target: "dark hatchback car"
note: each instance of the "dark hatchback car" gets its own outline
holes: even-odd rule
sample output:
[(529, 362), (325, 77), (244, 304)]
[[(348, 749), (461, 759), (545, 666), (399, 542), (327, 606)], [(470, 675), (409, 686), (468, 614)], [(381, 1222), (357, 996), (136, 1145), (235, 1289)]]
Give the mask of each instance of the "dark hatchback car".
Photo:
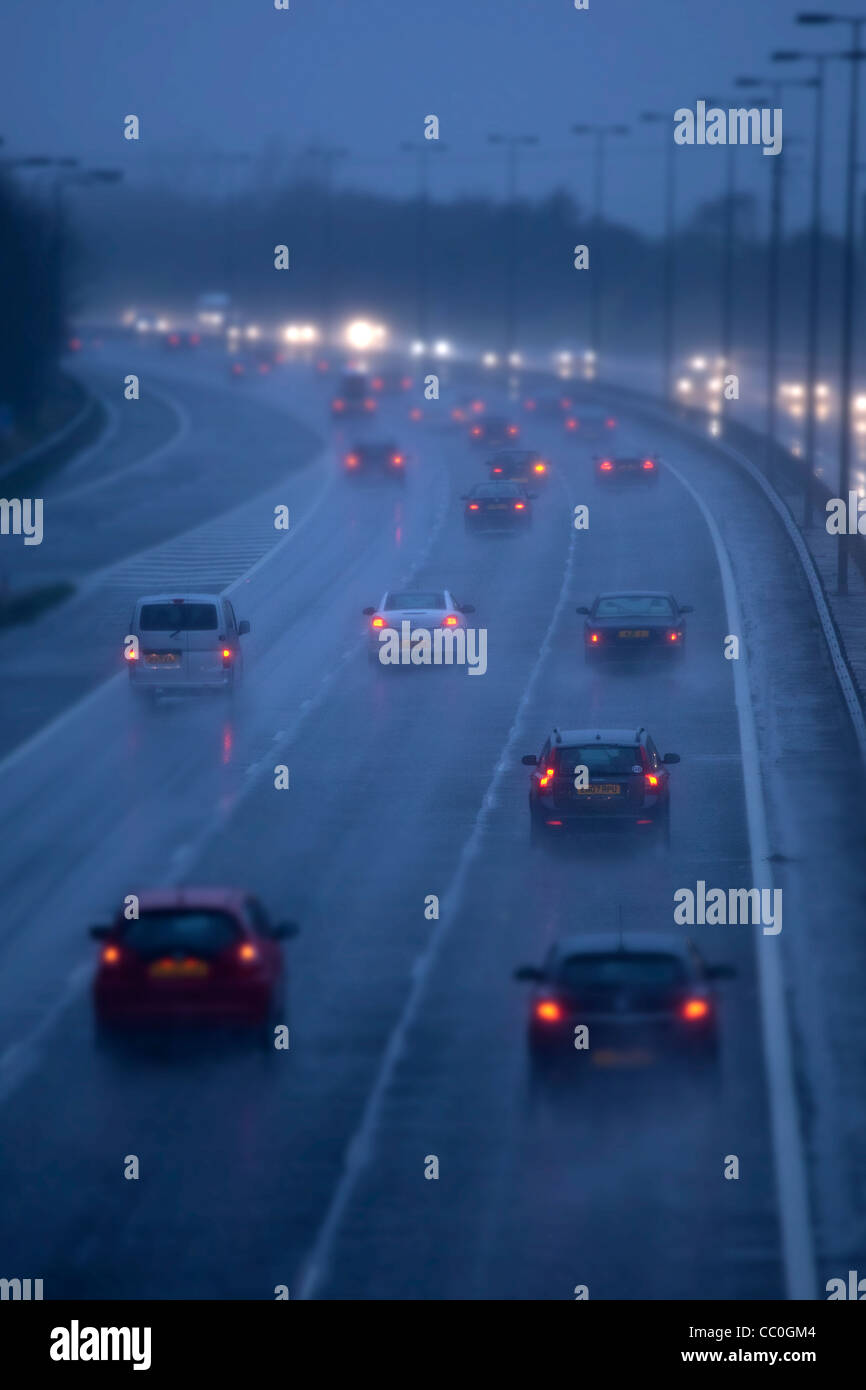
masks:
[(580, 444), (600, 443), (613, 438), (617, 423), (615, 417), (598, 411), (577, 409), (567, 411), (563, 423), (564, 431), (567, 437)]
[(407, 454), (393, 441), (357, 442), (344, 457), (344, 472), (349, 476), (357, 477), (368, 475), (391, 478), (401, 482), (405, 481)]
[(367, 379), (363, 374), (351, 372), (343, 375), (338, 385), (337, 392), (331, 403), (331, 414), (334, 419), (372, 415), (377, 409), (377, 401), (370, 392)]
[(273, 1044), (273, 1023), (281, 1021), (285, 988), (282, 940), (298, 933), (295, 923), (272, 924), (257, 898), (239, 891), (208, 888), (182, 888), (140, 894), (137, 919), (127, 920), (121, 911), (110, 925), (91, 927), (91, 935), (102, 944), (93, 986), (93, 999), (98, 1039), (105, 1042), (134, 1031), (204, 1024), (242, 1028)]
[(468, 434), (471, 443), (488, 446), (508, 445), (514, 443), (520, 434), (520, 426), (505, 417), (485, 415), (471, 423)]
[(691, 942), (667, 933), (621, 932), (568, 937), (554, 945), (542, 967), (524, 966), (515, 971), (515, 978), (533, 983), (529, 1013), (528, 1042), (533, 1078), (542, 1080), (616, 1068), (639, 1069), (678, 1059), (705, 1069), (714, 1067), (719, 1054), (719, 1004), (714, 982), (737, 973), (730, 965), (709, 966)]
[(533, 493), (528, 493), (521, 485), (511, 482), (490, 482), (476, 485), (469, 493), (463, 495), (465, 527), (468, 531), (495, 530), (527, 530), (531, 524)]
[(531, 838), (538, 841), (552, 832), (560, 834), (567, 829), (608, 822), (657, 827), (669, 832), (669, 765), (680, 762), (679, 754), (667, 753), (662, 757), (645, 729), (603, 729), (553, 730), (538, 756), (525, 755), (522, 763), (534, 767), (529, 794)]
[(515, 481), (528, 487), (532, 484), (544, 484), (549, 476), (549, 464), (540, 454), (533, 450), (507, 450), (498, 453), (488, 460), (489, 474), (491, 481)]
[(596, 479), (605, 486), (616, 482), (654, 484), (658, 480), (659, 470), (659, 457), (641, 456), (625, 456), (608, 455), (594, 459)]
[(589, 662), (608, 656), (621, 656), (637, 652), (678, 652), (684, 649), (686, 633), (684, 615), (693, 611), (692, 605), (680, 605), (672, 595), (663, 591), (635, 591), (627, 593), (606, 593), (598, 596), (591, 607), (579, 606), (575, 612), (585, 615), (584, 632), (585, 658)]

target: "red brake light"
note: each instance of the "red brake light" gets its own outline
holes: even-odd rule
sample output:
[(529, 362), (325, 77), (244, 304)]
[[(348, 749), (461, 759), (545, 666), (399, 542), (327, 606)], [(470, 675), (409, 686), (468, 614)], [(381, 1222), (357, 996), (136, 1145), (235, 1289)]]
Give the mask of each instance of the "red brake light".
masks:
[(593, 644), (598, 644), (600, 641), (600, 634), (596, 632), (590, 633), (590, 642)]
[(679, 634), (675, 631), (671, 631), (668, 635), (670, 641), (675, 642), (679, 640)]
[(657, 775), (648, 772), (645, 776), (645, 782), (648, 787), (658, 787), (659, 783), (659, 779)]
[(403, 461), (403, 457), (398, 454), (392, 455), (392, 463), (395, 465), (402, 465)]
[(176, 333), (171, 333), (168, 337), (168, 342), (172, 345), (178, 345), (180, 341), (180, 336)]
[(358, 455), (353, 453), (346, 456), (345, 460), (346, 466), (352, 468), (357, 466), (360, 460)]
[(133, 649), (127, 649), (124, 654), (127, 661), (135, 661), (139, 659), (139, 655), (137, 651)]
[(519, 502), (515, 502), (514, 507), (515, 510), (525, 510), (525, 503), (521, 501), (517, 501)]
[(610, 471), (614, 468), (612, 462), (608, 460), (603, 460), (600, 465), (600, 469), (603, 471)]
[(472, 410), (476, 413), (482, 413), (484, 409), (484, 403), (480, 401), (474, 401), (471, 406)]
[(378, 629), (386, 626), (385, 620), (383, 617), (376, 615), (372, 620), (371, 626)]
[(335, 399), (333, 403), (333, 409), (340, 411), (344, 409), (344, 403), (342, 399)]
[(238, 957), (241, 961), (248, 962), (258, 959), (258, 952), (255, 946), (249, 942), (243, 942), (238, 948)]
[(376, 406), (376, 402), (371, 398), (364, 400), (364, 408), (369, 411), (375, 410)]
[(414, 407), (409, 414), (409, 418), (416, 421), (422, 419), (422, 410), (418, 407)]
[(555, 768), (547, 768), (539, 775), (539, 787), (542, 788), (547, 786), (553, 777), (555, 772)]
[(476, 437), (480, 436), (482, 432), (481, 427), (476, 425), (472, 427), (471, 434)]
[(615, 419), (611, 418), (606, 419), (606, 426), (609, 428), (614, 428), (616, 424)]
[(527, 400), (524, 404), (526, 410), (533, 410), (536, 408), (536, 404), (534, 400)]
[(110, 944), (105, 946), (101, 954), (101, 959), (104, 964), (118, 964), (121, 958), (121, 953), (118, 947)]
[(222, 656), (225, 661), (231, 659), (232, 654), (230, 648), (222, 648)]
[(560, 401), (560, 405), (563, 410), (570, 410), (572, 403), (569, 398), (562, 398)]
[(456, 627), (459, 623), (458, 617), (452, 614), (445, 617), (442, 623), (442, 626), (447, 627)]
[(535, 1013), (537, 1018), (545, 1022), (557, 1022), (561, 1020), (562, 1016), (562, 1010), (559, 1004), (554, 1000), (542, 1000), (537, 1002), (535, 1009)]
[(516, 436), (519, 432), (517, 425), (511, 425), (507, 427), (507, 433), (512, 436)]
[(371, 385), (372, 389), (379, 391), (383, 389), (383, 380), (380, 378), (376, 378), (372, 380)]
[(504, 470), (500, 467), (496, 467), (491, 471), (495, 474), (501, 474)]
[(642, 466), (644, 470), (650, 471), (654, 469), (655, 465), (652, 460), (648, 459), (644, 461)]
[(402, 389), (407, 390), (411, 387), (412, 383), (412, 379), (409, 377), (403, 377), (401, 380), (401, 385)]
[(686, 1000), (681, 1009), (681, 1014), (684, 1019), (690, 1021), (696, 1021), (704, 1019), (708, 1017), (710, 1012), (710, 1007), (707, 999), (697, 998)]
[(578, 426), (578, 422), (573, 418), (568, 418), (565, 423), (566, 429), (574, 431)]
[(543, 474), (546, 470), (546, 464), (539, 462), (534, 465), (534, 472), (538, 474)]
[(479, 504), (476, 502), (470, 502), (469, 506), (469, 510), (479, 510)]

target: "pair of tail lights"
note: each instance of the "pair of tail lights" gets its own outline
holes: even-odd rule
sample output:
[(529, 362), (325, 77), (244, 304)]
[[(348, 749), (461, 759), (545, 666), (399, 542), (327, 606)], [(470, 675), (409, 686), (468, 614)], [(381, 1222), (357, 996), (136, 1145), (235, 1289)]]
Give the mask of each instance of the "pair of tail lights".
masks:
[[(694, 997), (686, 1000), (679, 1008), (679, 1015), (684, 1021), (695, 1022), (706, 1020), (710, 1015), (710, 1006), (709, 1001), (701, 997)], [(534, 1012), (537, 1020), (547, 1023), (556, 1023), (561, 1022), (564, 1016), (564, 1011), (560, 1003), (553, 999), (543, 999), (536, 1002)]]

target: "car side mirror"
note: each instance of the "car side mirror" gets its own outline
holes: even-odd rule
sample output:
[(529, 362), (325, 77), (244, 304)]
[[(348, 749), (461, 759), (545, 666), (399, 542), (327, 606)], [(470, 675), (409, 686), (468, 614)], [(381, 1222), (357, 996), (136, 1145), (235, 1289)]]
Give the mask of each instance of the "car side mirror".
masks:
[(299, 925), (293, 921), (285, 921), (274, 924), (271, 929), (271, 936), (276, 939), (290, 939), (296, 937), (300, 931)]
[(238, 623), (238, 632), (239, 636), (247, 635), (250, 631), (250, 622), (247, 620), (240, 620)]
[(368, 616), (372, 616), (376, 610), (372, 607), (366, 607), (361, 610), (363, 615)]
[(738, 974), (737, 968), (729, 964), (709, 965), (706, 970), (707, 977), (714, 980), (721, 979), (730, 979), (735, 978)]
[(475, 612), (475, 606), (471, 604), (464, 604), (459, 607), (462, 614), (470, 614)]
[(520, 981), (535, 982), (540, 982), (544, 980), (545, 976), (544, 971), (536, 967), (525, 965), (515, 969), (513, 973), (513, 978)]
[(680, 755), (673, 753), (666, 753), (661, 761), (666, 764), (675, 764), (681, 761)]
[(96, 940), (106, 940), (110, 934), (112, 928), (108, 925), (92, 925), (89, 929), (89, 935)]
[(538, 762), (536, 755), (524, 755), (521, 760), (522, 764), (528, 766), (536, 766)]
[(692, 605), (679, 605), (679, 613), (691, 613), (695, 611)]
[(590, 609), (586, 606), (579, 606), (574, 610), (579, 614), (589, 615)]

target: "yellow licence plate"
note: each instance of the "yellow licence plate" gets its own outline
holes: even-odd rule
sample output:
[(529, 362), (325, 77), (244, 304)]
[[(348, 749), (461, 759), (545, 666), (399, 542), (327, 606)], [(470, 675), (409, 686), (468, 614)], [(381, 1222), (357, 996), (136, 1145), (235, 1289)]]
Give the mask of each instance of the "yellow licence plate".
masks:
[(172, 652), (167, 653), (146, 653), (146, 662), (151, 665), (164, 664), (168, 665), (176, 663), (177, 658), (177, 654)]
[(579, 794), (591, 794), (618, 795), (621, 790), (621, 784), (597, 784), (577, 789)]
[(182, 960), (164, 959), (152, 963), (148, 972), (151, 977), (160, 978), (199, 978), (206, 977), (210, 972), (210, 967), (206, 962), (193, 959)]
[(643, 639), (648, 638), (649, 634), (648, 630), (620, 630), (617, 635), (621, 638), (634, 638)]
[(635, 1067), (651, 1065), (655, 1059), (653, 1053), (647, 1049), (633, 1048), (631, 1049), (601, 1049), (593, 1051), (590, 1055), (593, 1064), (600, 1067)]

